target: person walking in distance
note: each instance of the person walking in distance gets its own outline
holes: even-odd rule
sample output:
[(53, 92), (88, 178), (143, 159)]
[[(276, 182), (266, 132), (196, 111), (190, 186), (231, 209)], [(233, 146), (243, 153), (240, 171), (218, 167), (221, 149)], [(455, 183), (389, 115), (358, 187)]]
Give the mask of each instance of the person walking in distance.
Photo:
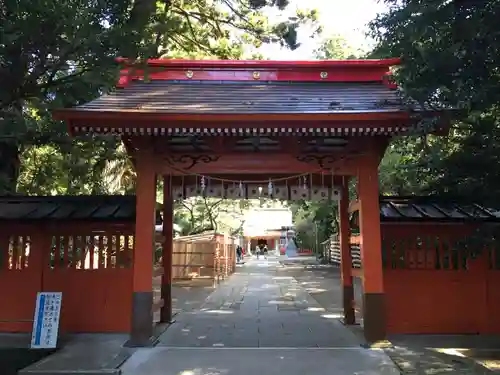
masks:
[(257, 259), (259, 259), (260, 258), (261, 250), (260, 246), (258, 244), (256, 247), (256, 251), (255, 249)]
[(242, 259), (242, 250), (241, 246), (238, 245), (236, 248), (237, 262), (240, 263)]
[(268, 251), (267, 245), (264, 245), (263, 250), (264, 259), (267, 259)]

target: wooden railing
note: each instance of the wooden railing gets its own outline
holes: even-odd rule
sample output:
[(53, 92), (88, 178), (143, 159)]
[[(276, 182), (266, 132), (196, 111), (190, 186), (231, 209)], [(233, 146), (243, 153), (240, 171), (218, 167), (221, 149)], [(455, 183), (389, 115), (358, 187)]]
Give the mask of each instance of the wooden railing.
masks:
[[(323, 259), (328, 263), (336, 265), (340, 267), (341, 261), (341, 256), (340, 243), (337, 236), (333, 236), (328, 240), (323, 243)], [(351, 250), (352, 264), (352, 268), (361, 268), (361, 258), (359, 242), (355, 240), (355, 235), (351, 240)]]

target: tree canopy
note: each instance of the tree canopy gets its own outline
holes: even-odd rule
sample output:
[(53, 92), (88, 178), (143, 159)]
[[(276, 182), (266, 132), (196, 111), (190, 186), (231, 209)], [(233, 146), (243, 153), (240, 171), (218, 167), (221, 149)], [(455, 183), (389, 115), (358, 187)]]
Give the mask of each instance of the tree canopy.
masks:
[[(104, 0), (94, 1), (70, 0), (5, 0), (0, 6), (0, 137), (0, 194), (100, 194), (133, 192), (135, 174), (120, 140), (111, 136), (68, 137), (65, 124), (51, 119), (51, 109), (74, 106), (88, 101), (112, 89), (117, 80), (119, 67), (115, 60), (118, 56), (136, 59), (167, 57), (172, 58), (212, 58), (225, 59), (260, 58), (252, 52), (264, 43), (276, 43), (292, 49), (297, 48), (297, 28), (304, 23), (316, 24), (315, 10), (297, 10), (295, 16), (276, 23), (267, 18), (264, 11), (271, 7), (284, 10), (289, 3), (285, 0), (163, 0)], [(232, 204), (196, 200), (192, 209), (197, 212), (197, 222), (187, 226), (187, 231), (198, 231), (208, 226), (205, 218), (220, 215), (213, 210), (218, 207), (228, 210)]]
[[(126, 0), (83, 1), (79, 0), (5, 0), (0, 6), (0, 194), (51, 194), (124, 193), (134, 191), (134, 173), (120, 140), (111, 136), (68, 137), (64, 123), (51, 119), (51, 109), (73, 106), (90, 100), (112, 89), (118, 77), (117, 56), (141, 59), (150, 57), (243, 59), (264, 57), (254, 52), (264, 43), (275, 43), (293, 49), (298, 48), (297, 35), (301, 24), (314, 24), (315, 35), (321, 31), (321, 25), (317, 25), (317, 11), (299, 9), (294, 16), (275, 23), (266, 16), (266, 8), (286, 9), (288, 0)], [(453, 1), (443, 0), (384, 0), (389, 9), (370, 23), (370, 33), (377, 45), (368, 57), (375, 58), (401, 56), (403, 64), (393, 72), (404, 94), (431, 106), (454, 109), (450, 136), (418, 135), (393, 140), (380, 166), (381, 192), (387, 194), (411, 194), (446, 193), (464, 197), (474, 197), (480, 202), (500, 206), (500, 180), (496, 168), (500, 155), (499, 95), (500, 29), (497, 24), (500, 13), (500, 0)], [(302, 202), (291, 205), (304, 237), (311, 236), (311, 221), (318, 223), (315, 234), (321, 241), (335, 229), (335, 205)], [(183, 221), (189, 233), (213, 226), (215, 216), (231, 211), (233, 216), (242, 208), (227, 202), (195, 200), (189, 208), (179, 206), (178, 220)], [(364, 55), (339, 35), (325, 36), (315, 54), (317, 59), (347, 59)]]
[(393, 143), (381, 165), (382, 185), (387, 193), (446, 193), (464, 197), (473, 197), (486, 203), (499, 204), (500, 180), (496, 171), (497, 162), (500, 156), (498, 147), (500, 78), (498, 74), (500, 38), (500, 30), (496, 21), (500, 15), (500, 0), (482, 1), (386, 0), (390, 11), (378, 16), (371, 24), (371, 33), (378, 43), (371, 57), (402, 56), (402, 65), (395, 72), (397, 80), (404, 92), (422, 103), (454, 109), (452, 126), (449, 137), (419, 136), (404, 138)]
[[(114, 59), (119, 56), (132, 58), (183, 57), (235, 59), (247, 56), (244, 46), (259, 46), (263, 43), (278, 43), (293, 49), (297, 47), (297, 29), (300, 24), (317, 20), (315, 11), (298, 11), (296, 16), (276, 24), (269, 21), (262, 11), (267, 7), (285, 8), (288, 1), (244, 0), (222, 0), (164, 1), (142, 0), (128, 1), (106, 0), (100, 1), (62, 0), (5, 0), (0, 6), (0, 83), (0, 193), (66, 193), (102, 192), (106, 190), (99, 178), (108, 166), (124, 153), (116, 152), (120, 142), (115, 137), (91, 137), (67, 138), (65, 124), (51, 120), (50, 109), (68, 107), (88, 101), (111, 89), (117, 80), (118, 67)], [(54, 165), (53, 170), (33, 167), (44, 159)]]

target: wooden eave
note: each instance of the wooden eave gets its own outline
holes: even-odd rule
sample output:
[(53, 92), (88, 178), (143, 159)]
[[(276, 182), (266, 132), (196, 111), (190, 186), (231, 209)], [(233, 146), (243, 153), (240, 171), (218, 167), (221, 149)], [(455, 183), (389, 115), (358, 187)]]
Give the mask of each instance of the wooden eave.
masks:
[[(252, 122), (265, 122), (274, 121), (279, 122), (283, 121), (296, 123), (301, 122), (319, 121), (324, 122), (359, 121), (371, 121), (410, 120), (410, 113), (405, 111), (367, 112), (317, 113), (298, 113), (284, 114), (280, 113), (272, 114), (214, 114), (210, 113), (200, 114), (173, 113), (151, 112), (136, 110), (105, 111), (73, 108), (54, 110), (53, 115), (55, 120), (76, 121), (80, 120), (103, 121), (119, 121), (121, 124), (138, 121), (148, 123), (163, 123), (164, 126), (169, 127), (169, 124), (165, 124), (166, 121), (187, 122), (243, 122), (247, 123)], [(215, 128), (219, 124), (213, 124)], [(176, 125), (170, 125), (171, 128)]]

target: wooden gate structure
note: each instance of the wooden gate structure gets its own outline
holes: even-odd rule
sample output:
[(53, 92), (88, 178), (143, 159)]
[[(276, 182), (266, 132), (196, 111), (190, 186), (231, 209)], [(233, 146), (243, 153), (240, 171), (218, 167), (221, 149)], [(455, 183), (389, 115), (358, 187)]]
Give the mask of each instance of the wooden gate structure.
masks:
[[(162, 321), (171, 320), (172, 199), (202, 193), (210, 196), (253, 197), (260, 193), (283, 199), (294, 198), (339, 199), (338, 187), (345, 196), (348, 176), (357, 177), (361, 231), (364, 296), (364, 332), (369, 341), (383, 339), (386, 334), (386, 324), (378, 194), (378, 165), (392, 136), (405, 134), (425, 118), (435, 118), (435, 131), (441, 132), (449, 127), (445, 116), (419, 107), (410, 101), (402, 99), (390, 76), (390, 67), (399, 64), (399, 59), (331, 61), (199, 61), (159, 59), (139, 63), (121, 60), (123, 66), (117, 90), (78, 107), (55, 111), (54, 118), (67, 121), (70, 134), (115, 134), (121, 137), (134, 163), (137, 174), (137, 199), (135, 239), (132, 274), (132, 294), (131, 345), (149, 345), (152, 334), (152, 256), (156, 177), (164, 177), (164, 264)], [(351, 268), (346, 266), (342, 277), (346, 299), (352, 299)]]

